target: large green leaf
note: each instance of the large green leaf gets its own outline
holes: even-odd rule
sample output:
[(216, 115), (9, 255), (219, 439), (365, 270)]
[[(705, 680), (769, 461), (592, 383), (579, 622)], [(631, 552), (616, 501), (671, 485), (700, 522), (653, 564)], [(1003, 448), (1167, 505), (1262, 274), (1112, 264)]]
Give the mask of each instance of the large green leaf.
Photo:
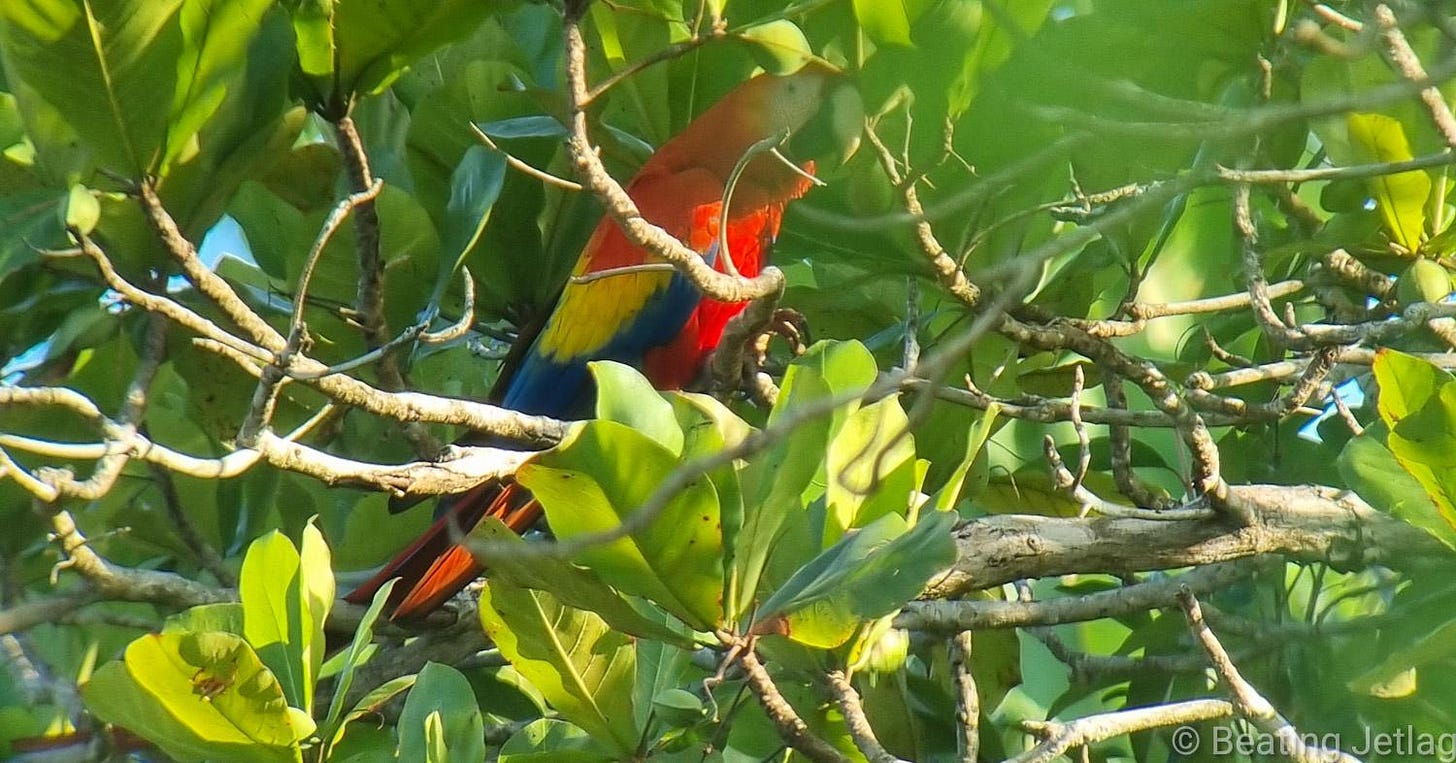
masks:
[[(512, 0), (448, 0), (422, 4), (411, 0), (304, 0), (293, 10), (295, 31), (299, 36), (299, 57), (305, 74), (313, 79), (321, 97), (346, 100), (357, 94), (376, 94), (391, 84), (416, 60), (448, 43), (470, 35), (485, 17), (518, 4)], [(341, 90), (332, 90), (335, 82)]]
[(398, 725), (399, 738), (398, 759), (401, 763), (425, 763), (429, 761), (479, 761), (485, 759), (484, 722), (471, 685), (460, 672), (446, 665), (430, 662), (425, 665), (406, 699)]
[[(683, 436), (682, 461), (688, 462), (717, 453), (726, 448), (737, 446), (753, 432), (752, 428), (717, 399), (707, 395), (679, 392), (667, 396)], [(707, 473), (717, 493), (723, 550), (724, 584), (723, 601), (732, 602), (738, 599), (734, 586), (738, 581), (734, 573), (738, 539), (743, 524), (744, 510), (743, 493), (736, 464), (728, 464)], [(734, 613), (725, 611), (731, 628)]]
[(1379, 387), (1378, 410), (1387, 427), (1394, 427), (1397, 422), (1420, 409), (1438, 389), (1456, 377), (1432, 364), (1410, 355), (1388, 348), (1378, 350), (1372, 370)]
[[(593, 612), (604, 619), (615, 630), (646, 639), (691, 646), (691, 640), (638, 610), (632, 601), (608, 585), (592, 571), (563, 560), (548, 557), (536, 559), (512, 557), (510, 553), (483, 555), (482, 562), (490, 577), (503, 580), (515, 586), (549, 592), (565, 605)], [(488, 517), (470, 533), (472, 540), (518, 548), (524, 547), (528, 543), (497, 518)]]
[(619, 759), (581, 728), (562, 720), (549, 718), (540, 718), (524, 726), (510, 737), (501, 748), (499, 758), (500, 763), (605, 763)]
[(178, 18), (183, 48), (177, 62), (177, 83), (167, 127), (163, 172), (167, 162), (183, 153), (188, 143), (215, 113), (230, 89), (241, 85), (248, 46), (261, 25), (265, 14), (272, 4), (271, 0), (184, 0)]
[(301, 760), (298, 743), (315, 731), (309, 715), (288, 705), (278, 681), (244, 639), (230, 632), (171, 632), (140, 637), (127, 648), (124, 663), (107, 664), (83, 690), (89, 706), (101, 717), (145, 735), (187, 760), (208, 757), (232, 758), (238, 744), (250, 747), (237, 758), (251, 760)]
[[(705, 476), (698, 476), (676, 494), (646, 527), (613, 542), (584, 551), (578, 559), (617, 589), (650, 599), (698, 629), (709, 630), (721, 621), (722, 545), (717, 498), (712, 482)], [(561, 540), (614, 529), (640, 508), (679, 465), (674, 454), (646, 435), (617, 422), (594, 420), (574, 430), (560, 445), (533, 458), (517, 474), (519, 481), (533, 492), (542, 505), (553, 530)]]
[[(803, 522), (803, 512), (808, 503), (822, 494), (826, 481), (823, 464), (828, 442), (858, 406), (853, 402), (826, 416), (813, 417), (794, 426), (776, 445), (754, 459), (741, 474), (744, 514), (730, 576), (730, 584), (738, 596), (729, 604), (735, 617), (747, 612), (752, 605), (770, 553), (791, 517)], [(807, 407), (822, 405), (824, 398), (865, 389), (873, 382), (877, 371), (873, 357), (861, 342), (818, 342), (788, 368), (769, 422), (771, 426), (796, 416)], [(814, 549), (798, 549), (804, 560), (810, 557)]]
[(134, 641), (126, 650), (125, 663), (134, 681), (169, 708), (177, 717), (185, 719), (199, 731), (224, 735), (234, 731), (259, 744), (285, 747), (306, 738), (315, 728), (307, 714), (289, 706), (277, 680), (244, 639), (226, 632), (150, 634)]
[(950, 531), (958, 516), (951, 512), (934, 512), (922, 517), (913, 529), (907, 529), (903, 516), (888, 514), (864, 528), (854, 531), (799, 570), (765, 603), (755, 617), (754, 632), (781, 633), (800, 643), (830, 649), (844, 643), (866, 622), (891, 613), (919, 594), (929, 580), (955, 560), (956, 548)]
[(1446, 470), (1456, 467), (1456, 384), (1448, 383), (1443, 385), (1418, 409), (1395, 424), (1389, 438), (1389, 447), (1401, 461), (1418, 463), (1440, 470)]
[(611, 361), (594, 361), (588, 365), (597, 390), (596, 415), (598, 419), (621, 423), (649, 437), (676, 456), (682, 455), (684, 436), (675, 416), (673, 406), (641, 373), (629, 366)]
[[(1399, 173), (1378, 175), (1369, 181), (1371, 191), (1391, 239), (1411, 252), (1418, 251), (1425, 237), (1426, 204), (1432, 188), (1431, 177), (1419, 169)], [(1406, 161), (1414, 157), (1402, 123), (1394, 118), (1379, 113), (1352, 113), (1347, 116), (1349, 138), (1358, 156), (1366, 163), (1382, 163)]]
[(953, 510), (956, 506), (971, 470), (981, 456), (984, 447), (994, 430), (999, 410), (999, 405), (992, 403), (979, 419), (973, 433), (967, 440), (964, 454), (945, 483), (928, 501), (928, 505), (935, 510), (946, 511)]
[(487, 633), (517, 670), (521, 671), (561, 715), (589, 733), (599, 743), (610, 746), (618, 755), (630, 755), (636, 748), (638, 733), (631, 710), (635, 657), (630, 638), (611, 629), (604, 620), (593, 613), (564, 606), (548, 593), (524, 589), (492, 579), (481, 594), (480, 615)]
[[(312, 517), (303, 529), (300, 548), (300, 583), (308, 620), (305, 625), (311, 626), (311, 634), (306, 644), (305, 659), (309, 671), (307, 677), (311, 684), (319, 677), (327, 648), (324, 628), (335, 599), (336, 588), (332, 570), (331, 555), (322, 534), (315, 524), (317, 517)], [(304, 711), (312, 711), (313, 688), (310, 684), (305, 693)]]
[(891, 512), (904, 516), (917, 497), (915, 442), (909, 431), (909, 422), (896, 397), (889, 397), (863, 407), (850, 416), (829, 445), (826, 460), (826, 471), (829, 476), (826, 492), (827, 513), (825, 522), (823, 548), (832, 545), (850, 528), (862, 527)]
[(802, 30), (794, 23), (786, 19), (778, 19), (743, 30), (738, 37), (747, 44), (756, 61), (767, 71), (777, 74), (790, 74), (798, 70), (815, 57), (812, 49)]
[(0, 4), (1, 31), (0, 46), (8, 76), (23, 80), (35, 95), (56, 111), (109, 168), (137, 178), (156, 166), (167, 136), (168, 118), (173, 111), (185, 38), (176, 17), (183, 0), (31, 0)]
[[(103, 665), (80, 690), (88, 709), (98, 718), (122, 728), (132, 730), (158, 746), (170, 757), (180, 761), (225, 760), (247, 763), (286, 763), (303, 759), (297, 748), (263, 745), (229, 727), (225, 722), (202, 721), (172, 712), (166, 704), (143, 689), (129, 674), (125, 665), (118, 661)], [(187, 698), (205, 713), (211, 706), (190, 693)]]
[(905, 0), (854, 0), (853, 5), (855, 16), (865, 34), (876, 43), (908, 46), (912, 44), (910, 37), (910, 25), (911, 21)]
[(471, 146), (452, 173), (450, 195), (445, 212), (445, 223), (441, 235), (442, 256), (439, 261), (441, 266), (432, 302), (437, 302), (469, 252), (474, 248), (490, 218), (491, 211), (500, 195), (506, 176), (506, 155), (482, 146)]
[[(1358, 495), (1376, 508), (1388, 512), (1430, 533), (1447, 545), (1456, 550), (1456, 529), (1442, 517), (1441, 502), (1427, 492), (1422, 483), (1406, 469), (1382, 441), (1389, 434), (1382, 424), (1367, 429), (1361, 435), (1346, 442), (1338, 459), (1340, 474)], [(1445, 500), (1445, 510), (1451, 510), (1449, 498)]]
[[(1392, 501), (1392, 508), (1402, 508), (1402, 517), (1450, 544), (1456, 537), (1456, 457), (1452, 456), (1456, 443), (1451, 433), (1456, 424), (1456, 387), (1450, 374), (1423, 360), (1388, 349), (1383, 349), (1377, 353), (1372, 369), (1379, 386), (1378, 408), (1387, 430), (1385, 445), (1403, 470), (1417, 481), (1429, 500), (1427, 504), (1406, 500)], [(1359, 462), (1367, 471), (1380, 468), (1383, 454), (1366, 444), (1357, 446), (1356, 442), (1376, 434), (1369, 433), (1353, 441), (1365, 457)], [(1383, 486), (1384, 491), (1398, 491), (1399, 481)], [(1435, 518), (1428, 509), (1432, 504), (1435, 510)], [(1436, 517), (1444, 521), (1445, 527), (1435, 521)], [(1355, 482), (1358, 491), (1363, 484)]]
[(305, 529), (302, 555), (282, 532), (274, 531), (254, 541), (245, 557), (241, 572), (239, 590), (244, 612), (244, 630), (248, 641), (278, 677), (290, 704), (306, 711), (312, 707), (313, 692), (324, 650), (323, 625), (333, 601), (334, 586), (327, 550), (317, 529), (310, 524)]

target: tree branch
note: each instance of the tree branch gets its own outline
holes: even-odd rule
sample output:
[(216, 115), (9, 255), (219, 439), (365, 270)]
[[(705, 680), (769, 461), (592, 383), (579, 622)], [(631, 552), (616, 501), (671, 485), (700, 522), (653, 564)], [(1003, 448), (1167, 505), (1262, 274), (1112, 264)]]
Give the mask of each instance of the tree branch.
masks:
[(1228, 502), (1253, 520), (1242, 526), (1225, 517), (1196, 520), (1161, 521), (1142, 518), (1102, 517), (1067, 519), (1003, 514), (968, 521), (955, 532), (961, 555), (951, 570), (928, 586), (926, 597), (941, 598), (1019, 580), (1081, 572), (1101, 572), (1115, 575), (1202, 565), (1272, 554), (1298, 560), (1327, 562), (1337, 569), (1351, 570), (1377, 563), (1395, 568), (1413, 568), (1449, 557), (1449, 550), (1421, 529), (1372, 508), (1355, 494), (1326, 487), (1257, 485), (1229, 487)]

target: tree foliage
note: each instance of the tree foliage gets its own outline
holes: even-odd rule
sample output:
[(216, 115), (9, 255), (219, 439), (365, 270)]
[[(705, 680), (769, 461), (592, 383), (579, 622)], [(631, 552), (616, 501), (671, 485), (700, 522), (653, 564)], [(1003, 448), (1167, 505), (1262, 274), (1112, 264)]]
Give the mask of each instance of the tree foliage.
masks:
[[(1084, 745), (1090, 760), (1252, 760), (1276, 732), (1377, 760), (1448, 755), (1456, 728), (1451, 568), (1456, 525), (1456, 313), (1451, 306), (1456, 18), (1444, 3), (1308, 3), (1295, 0), (624, 0), (588, 2), (345, 0), (16, 0), (0, 11), (0, 621), (0, 755), (63, 747), (82, 760), (128, 750), (180, 760), (839, 760), (1048, 760)], [(788, 211), (774, 255), (786, 288), (751, 307), (699, 391), (659, 393), (632, 367), (597, 362), (595, 416), (579, 423), (515, 415), (484, 403), (513, 342), (545, 316), (604, 206), (577, 181), (571, 115), (584, 108), (595, 153), (619, 179), (720, 96), (758, 71), (789, 72), (816, 58), (847, 71), (867, 106), (864, 148)], [(471, 534), (489, 575), (445, 613), (407, 624), (383, 617), (386, 589), (366, 608), (335, 599), (429, 524), (427, 508), (391, 515), (390, 494), (439, 495), (510, 473), (542, 501), (551, 535), (520, 538), (496, 521)], [(1393, 755), (1360, 753), (1367, 736), (1407, 731), (1409, 745)], [(583, 33), (588, 103), (564, 85)], [(439, 447), (475, 429), (510, 447)]]

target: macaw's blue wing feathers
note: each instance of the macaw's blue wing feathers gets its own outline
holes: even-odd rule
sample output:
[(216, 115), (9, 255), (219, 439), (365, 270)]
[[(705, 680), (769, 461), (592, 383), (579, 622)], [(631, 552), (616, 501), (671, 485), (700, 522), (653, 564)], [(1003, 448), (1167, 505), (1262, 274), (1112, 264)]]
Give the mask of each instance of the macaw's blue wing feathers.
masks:
[[(701, 300), (699, 291), (679, 273), (661, 270), (633, 270), (635, 266), (661, 261), (631, 243), (613, 219), (604, 218), (595, 230), (573, 272), (573, 278), (593, 273), (601, 276), (588, 281), (573, 280), (566, 285), (555, 310), (514, 373), (502, 405), (527, 413), (571, 418), (589, 413), (591, 398), (586, 366), (590, 360), (613, 360), (640, 367), (646, 351), (668, 344), (679, 334)], [(700, 207), (719, 205), (723, 181), (705, 170), (688, 170), (665, 175), (643, 173), (627, 186), (643, 217), (703, 251), (713, 242), (693, 230), (703, 217)]]

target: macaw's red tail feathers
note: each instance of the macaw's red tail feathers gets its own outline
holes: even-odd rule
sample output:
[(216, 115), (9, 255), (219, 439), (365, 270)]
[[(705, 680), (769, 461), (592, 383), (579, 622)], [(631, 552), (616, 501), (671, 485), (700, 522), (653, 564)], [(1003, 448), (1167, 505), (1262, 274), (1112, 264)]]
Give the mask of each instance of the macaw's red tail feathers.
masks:
[(448, 504), (437, 520), (422, 537), (398, 555), (371, 579), (344, 597), (352, 603), (367, 604), (389, 579), (400, 578), (388, 603), (391, 619), (406, 619), (427, 614), (435, 609), (479, 575), (482, 569), (467, 547), (459, 542), (486, 517), (496, 517), (517, 533), (523, 533), (531, 527), (541, 515), (541, 508), (528, 491), (513, 481), (487, 483), (460, 495), (444, 499)]

